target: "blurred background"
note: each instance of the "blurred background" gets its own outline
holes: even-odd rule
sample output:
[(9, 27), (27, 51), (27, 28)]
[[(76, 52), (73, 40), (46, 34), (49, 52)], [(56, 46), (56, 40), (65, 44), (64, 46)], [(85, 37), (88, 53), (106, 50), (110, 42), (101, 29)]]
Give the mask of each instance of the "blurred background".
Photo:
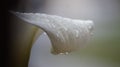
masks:
[(51, 45), (49, 38), (45, 33), (40, 36), (39, 37), (34, 44), (32, 48), (29, 63), (29, 67), (120, 67), (120, 12), (120, 1), (118, 0), (20, 0), (15, 10), (17, 11), (24, 12), (36, 12), (49, 14), (62, 16), (65, 17), (78, 19), (85, 20), (93, 20), (93, 21), (95, 25), (94, 35), (91, 41), (87, 44), (85, 48), (80, 49), (80, 51), (74, 52), (67, 55), (53, 55), (50, 53)]

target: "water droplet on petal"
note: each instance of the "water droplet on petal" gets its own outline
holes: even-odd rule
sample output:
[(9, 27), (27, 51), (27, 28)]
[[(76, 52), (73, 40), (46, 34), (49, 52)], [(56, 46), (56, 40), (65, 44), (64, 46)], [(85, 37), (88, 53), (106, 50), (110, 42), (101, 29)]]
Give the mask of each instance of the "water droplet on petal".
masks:
[(46, 22), (50, 22), (47, 18), (46, 21)]
[(66, 52), (64, 53), (58, 53), (61, 55), (68, 55), (70, 53)]
[(58, 53), (62, 55), (65, 53)]
[(54, 29), (55, 27), (55, 25), (53, 24), (51, 24)]
[(75, 36), (78, 37), (79, 37), (79, 31), (77, 30), (75, 30), (75, 34), (76, 32)]
[(47, 35), (45, 32), (42, 34)]
[(93, 26), (88, 26), (88, 29), (91, 29), (92, 27)]
[(66, 55), (70, 53), (66, 52), (65, 52)]
[(66, 31), (69, 29), (65, 28), (63, 29)]

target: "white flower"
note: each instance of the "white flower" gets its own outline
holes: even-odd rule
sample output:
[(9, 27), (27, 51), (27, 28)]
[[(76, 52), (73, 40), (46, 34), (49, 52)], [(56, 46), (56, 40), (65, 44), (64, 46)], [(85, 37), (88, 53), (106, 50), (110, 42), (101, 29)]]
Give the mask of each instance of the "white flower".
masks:
[(53, 50), (52, 48), (52, 53), (55, 54), (64, 54), (68, 53), (67, 54), (82, 47), (91, 37), (92, 32), (93, 34), (93, 29), (94, 25), (92, 21), (90, 20), (82, 20), (74, 19), (66, 18), (54, 15), (43, 14), (39, 13), (25, 13), (15, 12), (11, 12), (23, 20), (38, 27), (42, 29), (46, 32), (50, 39), (52, 44)]

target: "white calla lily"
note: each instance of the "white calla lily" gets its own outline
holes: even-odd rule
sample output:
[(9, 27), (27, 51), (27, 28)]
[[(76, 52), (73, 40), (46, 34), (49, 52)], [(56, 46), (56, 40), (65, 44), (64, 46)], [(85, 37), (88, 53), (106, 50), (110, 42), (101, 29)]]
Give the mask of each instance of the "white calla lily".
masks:
[(52, 43), (52, 48), (53, 46), (52, 53), (55, 54), (64, 54), (68, 53), (67, 54), (82, 47), (86, 42), (90, 39), (93, 32), (93, 29), (94, 25), (92, 21), (90, 20), (82, 20), (74, 19), (66, 18), (54, 15), (43, 14), (39, 13), (25, 13), (15, 12), (11, 12), (23, 20), (40, 28), (47, 33)]

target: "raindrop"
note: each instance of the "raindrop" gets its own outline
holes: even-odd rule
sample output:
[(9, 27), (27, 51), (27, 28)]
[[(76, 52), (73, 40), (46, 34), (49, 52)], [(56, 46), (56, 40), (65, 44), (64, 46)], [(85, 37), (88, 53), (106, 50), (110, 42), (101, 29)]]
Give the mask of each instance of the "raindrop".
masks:
[(47, 35), (45, 32), (42, 34)]
[(53, 24), (51, 24), (54, 29), (55, 27), (55, 25)]
[(60, 55), (64, 55), (64, 53), (59, 53)]
[(64, 30), (67, 31), (68, 29), (64, 27)]
[(70, 54), (67, 52), (65, 52), (65, 55)]
[(61, 55), (68, 55), (70, 53), (66, 52), (64, 53), (58, 53)]
[(89, 29), (92, 29), (92, 26), (88, 26)]
[(46, 22), (51, 22), (47, 19), (45, 19)]
[(75, 36), (78, 37), (79, 37), (79, 31), (77, 30), (75, 30), (75, 34), (76, 32)]

